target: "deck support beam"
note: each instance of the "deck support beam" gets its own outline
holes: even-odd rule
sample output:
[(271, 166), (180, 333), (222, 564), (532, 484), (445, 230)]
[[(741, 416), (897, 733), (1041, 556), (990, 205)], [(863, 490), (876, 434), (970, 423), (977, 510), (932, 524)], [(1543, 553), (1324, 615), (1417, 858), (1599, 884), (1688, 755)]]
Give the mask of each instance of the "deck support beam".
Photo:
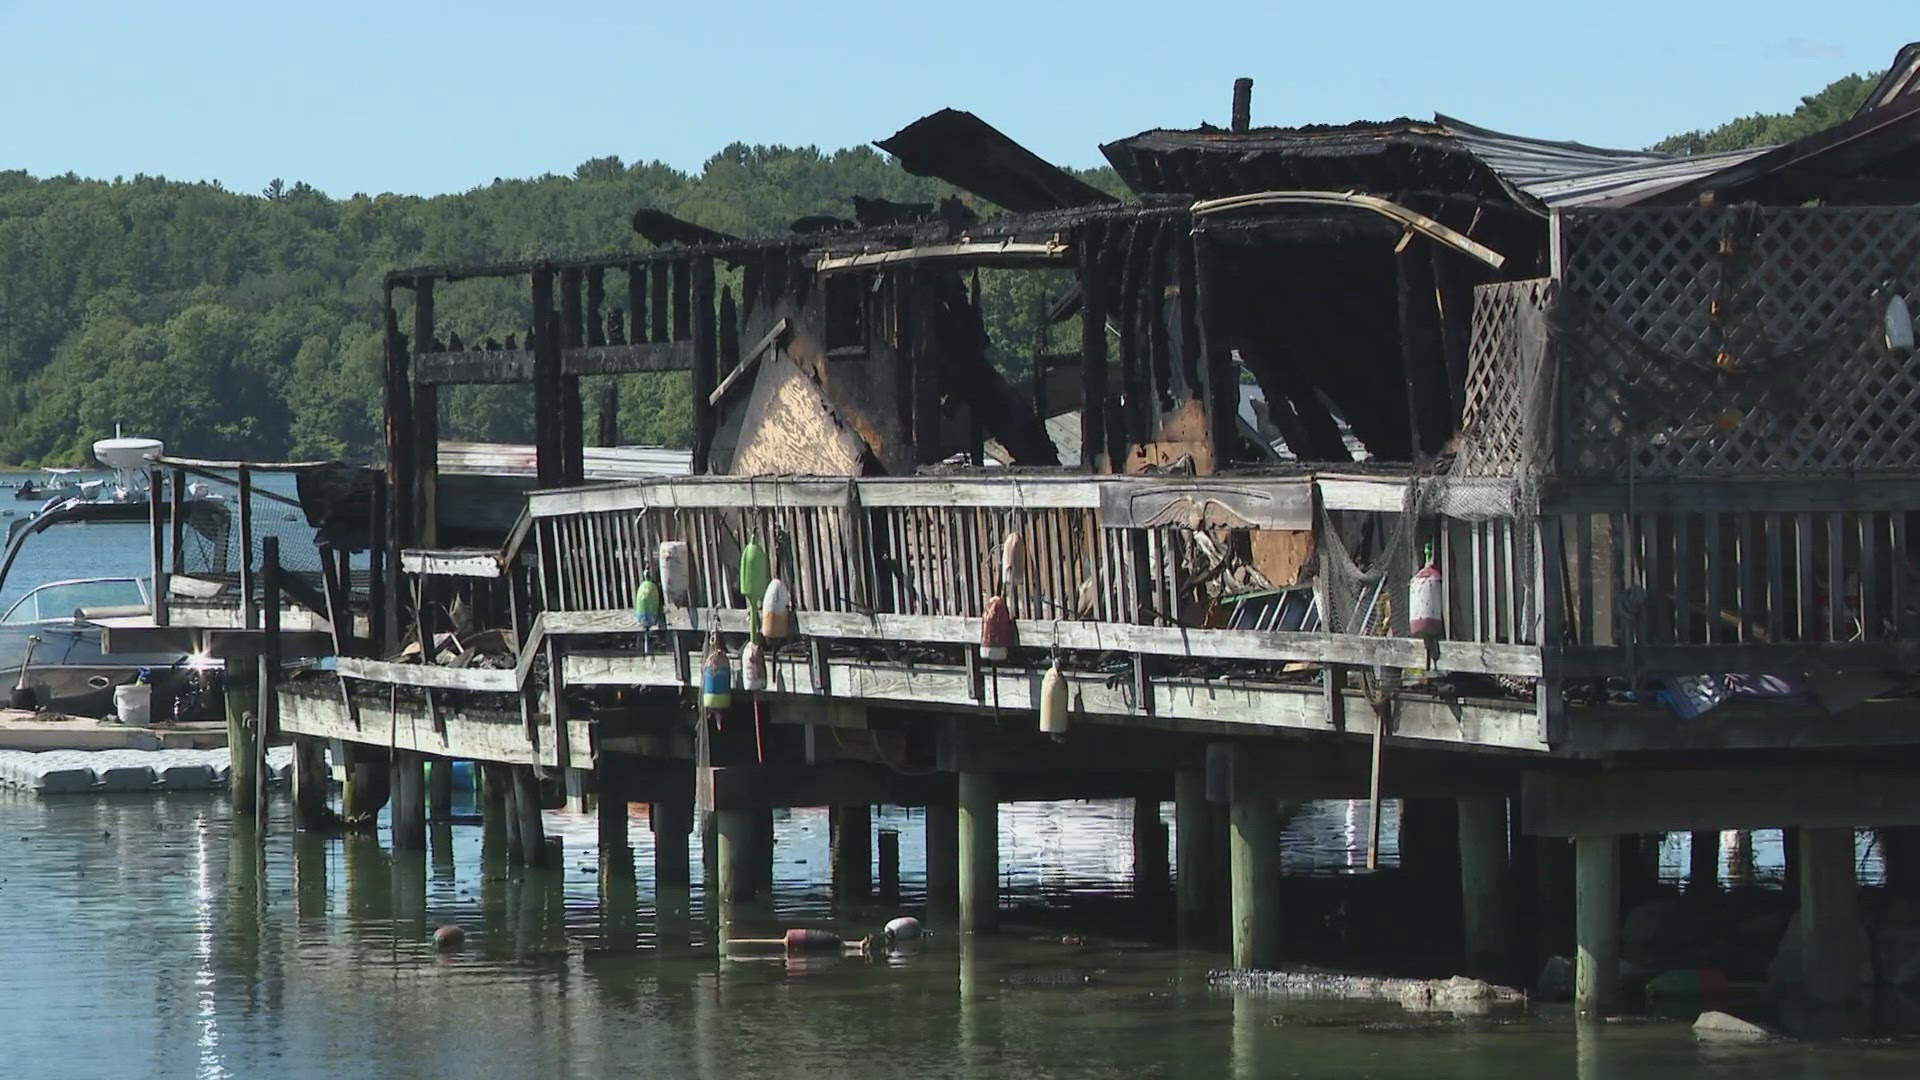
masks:
[(1480, 796), (1458, 800), (1458, 823), (1465, 968), (1469, 976), (1492, 980), (1511, 975), (1513, 966), (1513, 906), (1511, 900), (1507, 799), (1495, 796)]
[(1620, 862), (1618, 835), (1575, 836), (1576, 920), (1575, 1009), (1578, 1019), (1589, 1022), (1600, 1021), (1616, 1006), (1620, 935), (1619, 908)]
[(958, 781), (959, 855), (959, 928), (962, 933), (989, 931), (997, 928), (999, 889), (998, 787), (996, 777), (991, 774), (962, 772)]
[(1279, 851), (1280, 809), (1271, 798), (1245, 798), (1232, 801), (1229, 851), (1231, 882), (1233, 934), (1232, 958), (1235, 969), (1272, 969), (1279, 963)]

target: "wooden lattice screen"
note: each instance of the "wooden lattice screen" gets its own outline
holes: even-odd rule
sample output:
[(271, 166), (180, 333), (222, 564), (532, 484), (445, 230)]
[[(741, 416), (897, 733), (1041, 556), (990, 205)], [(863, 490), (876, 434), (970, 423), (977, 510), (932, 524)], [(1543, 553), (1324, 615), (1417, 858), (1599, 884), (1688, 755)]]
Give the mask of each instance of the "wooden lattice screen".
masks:
[(1888, 297), (1920, 295), (1920, 209), (1731, 207), (1567, 211), (1560, 214), (1560, 289), (1554, 312), (1554, 363), (1558, 373), (1556, 473), (1573, 476), (1673, 476), (1880, 471), (1920, 469), (1920, 358), (1885, 348), (1884, 321)]
[(1546, 322), (1553, 284), (1548, 278), (1490, 284), (1475, 289), (1473, 326), (1458, 454), (1452, 473), (1463, 476), (1513, 476), (1529, 461), (1529, 436), (1528, 421), (1531, 381), (1539, 377), (1541, 352), (1546, 347)]

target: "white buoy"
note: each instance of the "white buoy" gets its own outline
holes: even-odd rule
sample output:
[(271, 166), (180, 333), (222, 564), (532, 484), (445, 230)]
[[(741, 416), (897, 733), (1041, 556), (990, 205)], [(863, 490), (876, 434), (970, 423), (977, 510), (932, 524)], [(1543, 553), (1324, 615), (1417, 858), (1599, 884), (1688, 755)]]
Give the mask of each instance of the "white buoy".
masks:
[(764, 650), (758, 641), (749, 641), (744, 647), (741, 654), (741, 689), (750, 692), (764, 691), (767, 687), (768, 679)]
[(779, 578), (774, 578), (766, 586), (761, 609), (761, 635), (770, 640), (781, 640), (791, 632), (791, 597), (788, 587)]
[(682, 607), (688, 606), (690, 595), (691, 570), (690, 549), (686, 541), (663, 541), (658, 548), (658, 567), (661, 589), (668, 603)]
[(893, 919), (886, 924), (884, 932), (889, 942), (912, 940), (920, 939), (923, 932), (921, 923), (915, 918), (908, 916), (902, 916)]
[(1040, 729), (1042, 733), (1058, 736), (1065, 734), (1068, 728), (1069, 695), (1067, 682), (1056, 659), (1050, 666), (1043, 679), (1041, 691), (1040, 718)]

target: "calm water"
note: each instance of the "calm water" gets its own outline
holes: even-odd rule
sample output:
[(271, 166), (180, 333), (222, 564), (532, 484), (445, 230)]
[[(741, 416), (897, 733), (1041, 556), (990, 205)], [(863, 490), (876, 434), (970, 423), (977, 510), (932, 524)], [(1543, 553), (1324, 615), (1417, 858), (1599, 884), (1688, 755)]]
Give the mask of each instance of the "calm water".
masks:
[[(1412, 1019), (1395, 1007), (1303, 1002), (1209, 990), (1204, 974), (1221, 956), (1015, 930), (974, 941), (936, 934), (922, 954), (889, 962), (716, 960), (699, 888), (662, 898), (650, 882), (650, 835), (639, 818), (632, 832), (641, 869), (635, 889), (601, 898), (589, 817), (549, 813), (549, 828), (566, 838), (562, 870), (512, 873), (482, 850), (479, 827), (436, 828), (430, 856), (392, 858), (383, 838), (292, 837), (278, 802), (259, 871), (251, 831), (239, 835), (217, 796), (34, 799), (0, 793), (0, 1045), (7, 1048), (0, 1075), (27, 1077), (375, 1077), (645, 1075), (672, 1077), (1225, 1077), (1733, 1076), (1912, 1077), (1920, 1052), (1882, 1044), (1791, 1045), (1734, 1051), (1697, 1047), (1684, 1024), (1621, 1024), (1580, 1036), (1562, 1011), (1515, 1023), (1376, 1031), (1362, 1022)], [(1008, 806), (1002, 825), (1012, 903), (1043, 906), (1085, 891), (1124, 892), (1130, 813), (1125, 803)], [(834, 909), (827, 898), (825, 813), (796, 811), (777, 818), (779, 886), (770, 909), (756, 912), (769, 931), (797, 923), (869, 930), (899, 908)], [(879, 824), (902, 829), (904, 910), (916, 909), (922, 879), (917, 816), (890, 811)], [(1290, 829), (1297, 859), (1340, 828), (1337, 811), (1321, 807)], [(443, 957), (430, 947), (431, 929), (451, 921), (468, 928), (468, 948)], [(1059, 973), (1090, 974), (1084, 986), (1045, 985)]]

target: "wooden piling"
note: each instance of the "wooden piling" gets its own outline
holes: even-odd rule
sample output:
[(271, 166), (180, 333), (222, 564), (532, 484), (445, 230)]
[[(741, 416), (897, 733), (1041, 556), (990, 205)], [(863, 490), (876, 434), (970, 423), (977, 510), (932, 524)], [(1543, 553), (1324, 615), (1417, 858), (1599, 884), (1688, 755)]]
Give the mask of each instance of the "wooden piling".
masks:
[(1576, 918), (1575, 1011), (1581, 1020), (1596, 1021), (1604, 1018), (1618, 1001), (1620, 850), (1618, 837), (1609, 835), (1575, 837)]
[(453, 759), (444, 757), (433, 757), (428, 762), (428, 784), (429, 818), (434, 821), (447, 821), (453, 816)]
[(390, 769), (392, 846), (397, 851), (426, 851), (425, 758), (415, 751), (394, 750)]
[(893, 900), (898, 898), (900, 890), (899, 835), (896, 829), (880, 829), (877, 835), (879, 894), (882, 899)]
[(1507, 800), (1501, 796), (1479, 796), (1458, 800), (1458, 828), (1465, 965), (1467, 975), (1488, 980), (1502, 979), (1512, 973), (1513, 928)]
[(595, 806), (600, 865), (603, 875), (610, 873), (632, 874), (635, 868), (629, 834), (628, 801), (625, 793), (603, 773), (599, 778), (601, 787), (596, 795)]
[(551, 855), (546, 839), (537, 779), (533, 766), (513, 766), (515, 828), (519, 835), (523, 860), (528, 866), (543, 867), (549, 865)]
[(870, 896), (873, 852), (871, 807), (863, 806), (835, 806), (829, 811), (833, 887), (835, 900), (862, 899)]
[(502, 795), (502, 808), (504, 812), (504, 845), (506, 860), (511, 865), (522, 865), (527, 861), (521, 826), (520, 798), (515, 766), (506, 765), (490, 766), (497, 770), (501, 781)]
[(1133, 884), (1135, 898), (1148, 915), (1163, 910), (1169, 889), (1168, 831), (1161, 817), (1161, 800), (1152, 796), (1139, 796), (1134, 799), (1132, 831), (1133, 853)]
[(993, 774), (964, 772), (958, 776), (959, 860), (959, 928), (962, 933), (989, 931), (996, 928), (999, 879), (998, 866), (998, 785)]
[(1798, 832), (1800, 951), (1806, 997), (1825, 1006), (1851, 1003), (1863, 994), (1859, 974), (1863, 961), (1858, 910), (1854, 834), (1851, 828), (1800, 828)]
[(256, 811), (256, 766), (257, 751), (254, 720), (258, 701), (258, 659), (250, 657), (234, 657), (226, 660), (225, 681), (226, 715), (230, 770), (229, 788), (232, 807), (236, 814), (251, 819)]
[(1690, 833), (1690, 850), (1688, 888), (1689, 892), (1710, 893), (1718, 889), (1720, 832), (1716, 831), (1697, 830)]
[(655, 879), (658, 886), (685, 887), (691, 885), (689, 841), (693, 824), (693, 808), (690, 798), (651, 803), (649, 815), (654, 838), (654, 857)]
[(1279, 808), (1271, 798), (1236, 799), (1231, 806), (1229, 854), (1231, 881), (1234, 967), (1241, 969), (1270, 969), (1279, 963)]
[(717, 872), (716, 889), (720, 903), (752, 901), (755, 897), (753, 859), (758, 843), (753, 811), (740, 809), (717, 810), (712, 816), (715, 823)]
[(950, 804), (931, 804), (926, 807), (924, 846), (927, 903), (930, 910), (951, 915), (958, 903), (958, 869), (959, 823), (957, 806)]
[(306, 830), (318, 828), (326, 824), (328, 807), (328, 776), (326, 767), (324, 743), (320, 739), (297, 735), (292, 739), (294, 751), (293, 798), (295, 829)]
[(505, 772), (506, 766), (493, 763), (476, 763), (476, 793), (482, 817), (483, 838), (503, 839), (508, 821), (507, 800), (511, 785), (510, 777)]
[(263, 612), (262, 655), (258, 668), (257, 724), (255, 733), (256, 817), (260, 827), (259, 836), (264, 837), (267, 818), (266, 793), (271, 774), (266, 758), (267, 749), (278, 730), (278, 684), (282, 659), (281, 626), (281, 570), (279, 562), (279, 539), (268, 535), (263, 542), (262, 565)]
[(1215, 849), (1216, 836), (1212, 828), (1212, 809), (1206, 798), (1204, 770), (1183, 768), (1175, 773), (1176, 872), (1175, 877), (1177, 929), (1183, 940), (1199, 944), (1213, 939), (1217, 906), (1215, 863), (1222, 853)]

